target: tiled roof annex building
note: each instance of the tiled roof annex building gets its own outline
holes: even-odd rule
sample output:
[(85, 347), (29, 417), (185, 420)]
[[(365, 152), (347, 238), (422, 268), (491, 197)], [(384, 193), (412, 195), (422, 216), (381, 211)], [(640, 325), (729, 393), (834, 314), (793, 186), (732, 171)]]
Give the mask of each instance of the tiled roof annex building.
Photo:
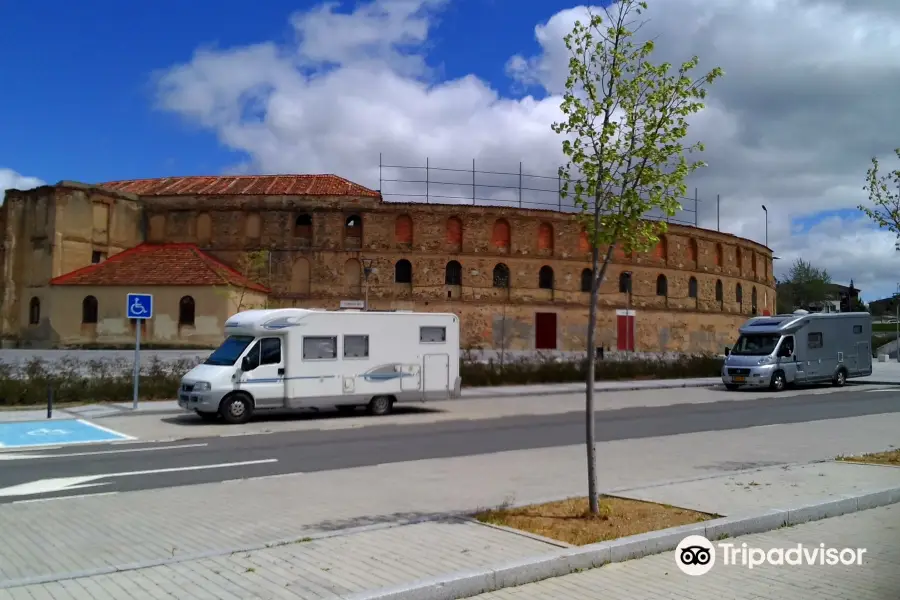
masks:
[[(372, 310), (406, 309), (454, 312), (460, 316), (465, 345), (512, 350), (537, 349), (583, 350), (586, 332), (590, 247), (571, 213), (502, 207), (385, 202), (379, 193), (335, 175), (262, 175), (258, 176), (179, 177), (86, 184), (67, 181), (26, 191), (8, 190), (0, 214), (4, 242), (0, 262), (4, 284), (0, 297), (0, 334), (8, 347), (123, 346), (133, 342), (134, 326), (124, 317), (125, 293), (154, 293), (155, 317), (144, 327), (146, 342), (169, 346), (211, 346), (221, 341), (223, 321), (235, 311), (257, 305), (338, 308), (342, 301), (361, 301), (367, 296)], [(658, 247), (645, 255), (616, 254), (601, 289), (597, 343), (609, 349), (717, 351), (732, 341), (738, 325), (752, 313), (764, 314), (776, 306), (771, 251), (757, 243), (715, 231), (672, 225)], [(623, 336), (627, 328), (626, 306), (631, 312), (635, 336)]]

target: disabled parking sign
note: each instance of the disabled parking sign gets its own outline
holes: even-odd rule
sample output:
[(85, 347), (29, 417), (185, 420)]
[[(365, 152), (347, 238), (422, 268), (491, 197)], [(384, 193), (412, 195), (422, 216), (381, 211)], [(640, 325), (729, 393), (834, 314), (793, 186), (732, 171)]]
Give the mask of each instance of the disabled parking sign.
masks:
[(127, 298), (126, 313), (128, 319), (150, 319), (153, 315), (153, 298), (152, 294), (148, 294), (128, 293)]

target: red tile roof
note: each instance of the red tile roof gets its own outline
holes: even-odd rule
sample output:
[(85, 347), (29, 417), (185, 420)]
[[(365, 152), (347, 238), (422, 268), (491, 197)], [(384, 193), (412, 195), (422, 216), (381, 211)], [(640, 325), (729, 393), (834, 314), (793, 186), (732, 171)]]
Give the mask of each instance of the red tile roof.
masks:
[(51, 285), (129, 286), (192, 286), (229, 285), (265, 292), (270, 291), (265, 287), (252, 281), (235, 270), (204, 253), (193, 244), (172, 243), (168, 244), (142, 244), (115, 255), (100, 263), (91, 265), (57, 277), (50, 281)]
[(265, 175), (243, 176), (193, 176), (117, 181), (97, 184), (98, 186), (112, 190), (146, 196), (215, 195), (286, 195), (309, 196), (356, 196), (379, 197), (378, 192), (331, 174), (320, 175)]

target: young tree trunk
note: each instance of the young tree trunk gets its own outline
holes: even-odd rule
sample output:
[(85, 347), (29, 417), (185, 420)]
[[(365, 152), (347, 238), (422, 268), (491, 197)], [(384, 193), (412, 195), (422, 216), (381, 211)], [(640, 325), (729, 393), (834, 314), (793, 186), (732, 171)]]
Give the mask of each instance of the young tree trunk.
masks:
[(592, 268), (593, 280), (591, 289), (587, 341), (587, 348), (588, 362), (586, 380), (586, 435), (588, 470), (588, 492), (591, 514), (599, 515), (599, 501), (597, 485), (595, 433), (594, 385), (595, 373), (595, 331), (597, 316), (597, 307), (600, 286), (604, 278), (615, 244), (610, 245), (601, 269), (600, 262), (599, 249), (595, 243), (592, 248)]

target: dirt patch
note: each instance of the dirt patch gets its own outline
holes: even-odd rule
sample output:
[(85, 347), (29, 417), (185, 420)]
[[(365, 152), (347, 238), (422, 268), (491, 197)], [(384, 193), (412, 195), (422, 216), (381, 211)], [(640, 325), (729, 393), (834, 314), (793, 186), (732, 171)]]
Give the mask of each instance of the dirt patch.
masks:
[(501, 508), (480, 512), (475, 518), (481, 522), (508, 527), (579, 546), (710, 520), (718, 516), (656, 503), (606, 496), (601, 496), (600, 501), (600, 516), (591, 516), (587, 498), (577, 498), (519, 508)]
[(900, 449), (895, 449), (889, 451), (865, 454), (857, 456), (838, 457), (837, 461), (885, 465), (900, 466)]

